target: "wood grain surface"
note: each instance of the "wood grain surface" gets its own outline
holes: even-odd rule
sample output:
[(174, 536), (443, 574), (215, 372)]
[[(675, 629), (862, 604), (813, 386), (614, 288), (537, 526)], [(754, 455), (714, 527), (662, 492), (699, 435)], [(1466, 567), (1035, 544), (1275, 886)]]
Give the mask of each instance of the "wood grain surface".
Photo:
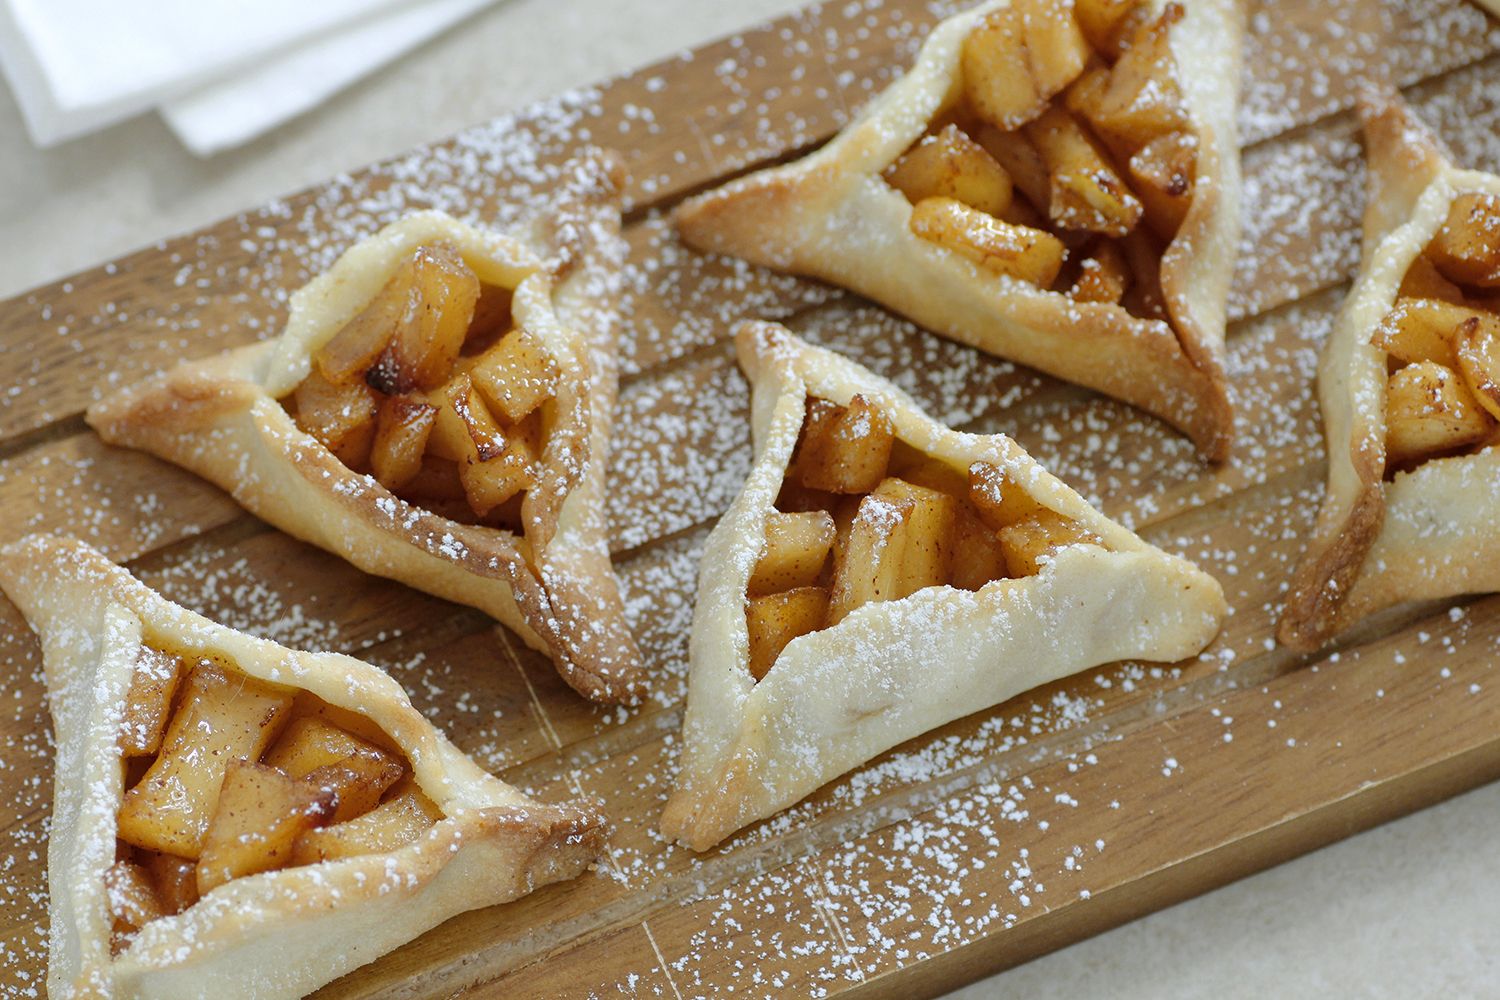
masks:
[[(388, 668), (429, 716), (485, 767), (545, 798), (600, 795), (618, 828), (599, 870), (510, 904), (464, 915), (319, 992), (326, 997), (489, 996), (924, 995), (952, 987), (1500, 776), (1499, 598), (1399, 609), (1366, 623), (1334, 649), (1301, 658), (1274, 646), (1271, 625), (1321, 492), (1324, 457), (1310, 377), (1356, 258), (1364, 173), (1349, 106), (1360, 77), (1393, 79), (1469, 165), (1500, 167), (1500, 34), (1478, 9), (1458, 0), (1344, 0), (1322, 5), (1252, 0), (1240, 123), (1245, 173), (1245, 230), (1232, 300), (1231, 369), (1240, 436), (1234, 461), (1216, 469), (1198, 464), (1187, 441), (1128, 408), (929, 335), (848, 294), (684, 250), (663, 214), (685, 195), (816, 146), (904, 67), (941, 10), (922, 0), (834, 2), (533, 108), (0, 304), (0, 542), (34, 530), (69, 531), (89, 541), (174, 599), (229, 624), (294, 645), (349, 651)], [(91, 399), (174, 363), (278, 332), (289, 293), (357, 239), (410, 209), (433, 206), (494, 226), (512, 221), (572, 151), (589, 142), (619, 147), (631, 166), (622, 386), (610, 500), (616, 552), (633, 623), (660, 679), (656, 697), (637, 710), (593, 707), (571, 694), (544, 660), (478, 614), (361, 573), (254, 520), (213, 487), (149, 456), (104, 447), (80, 419)], [(748, 393), (725, 342), (733, 320), (772, 317), (893, 377), (945, 421), (971, 429), (1009, 433), (1113, 516), (1218, 576), (1234, 611), (1213, 647), (1183, 664), (1109, 664), (968, 717), (900, 747), (702, 857), (664, 843), (654, 826), (674, 771), (691, 597), (701, 543), (749, 469)], [(53, 760), (35, 641), (12, 605), (0, 603), (0, 994), (43, 993), (46, 942), (45, 859)]]

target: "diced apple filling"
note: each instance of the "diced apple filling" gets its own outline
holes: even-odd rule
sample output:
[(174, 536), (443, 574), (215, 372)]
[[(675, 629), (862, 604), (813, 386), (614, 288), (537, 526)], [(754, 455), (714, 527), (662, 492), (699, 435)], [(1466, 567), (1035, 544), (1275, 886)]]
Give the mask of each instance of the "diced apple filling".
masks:
[(1037, 574), (1066, 545), (1103, 545), (1100, 539), (1077, 522), (1045, 507), (996, 465), (978, 461), (965, 469), (925, 454), (898, 438), (891, 418), (869, 398), (857, 394), (844, 405), (819, 397), (808, 398), (803, 426), (775, 509), (766, 518), (764, 545), (748, 582), (746, 610), (749, 668), (754, 680), (761, 681), (794, 638), (835, 625), (866, 604), (902, 599), (927, 588), (945, 586), (975, 591), (994, 581)]
[(885, 179), (912, 203), (910, 230), (924, 240), (957, 253), (984, 270), (1065, 295), (1077, 302), (1117, 304), (1141, 318), (1164, 319), (1159, 272), (1160, 255), (1181, 227), (1193, 197), (1198, 153), (1196, 134), (1183, 97), (1170, 44), (1171, 31), (1184, 12), (1175, 2), (1156, 14), (1144, 0), (1017, 0), (987, 15), (965, 40), (961, 51), (962, 100), (885, 172)]
[(1370, 339), (1387, 357), (1386, 416), (1386, 473), (1388, 477), (1437, 457), (1466, 454), (1500, 441), (1500, 314), (1491, 295), (1500, 284), (1500, 197), (1467, 192), (1456, 196), (1439, 231), (1405, 272), (1394, 305), (1377, 324)]
[(225, 882), (287, 867), (399, 848), (416, 840), (442, 816), (413, 781), (410, 764), (374, 721), (303, 692), (253, 679), (226, 663), (182, 655), (148, 642), (140, 647), (121, 722), (119, 746), (128, 759), (146, 765), (124, 794), (117, 822), (117, 862), (104, 877), (116, 953), (128, 947), (135, 934), (153, 919), (182, 912)]
[(547, 404), (556, 396), (560, 374), (557, 362), (536, 335), (513, 324), (510, 290), (483, 284), (455, 248), (442, 242), (416, 248), (373, 299), (313, 354), (312, 371), (284, 402), (299, 426), (355, 471), (366, 472), (398, 496), (452, 518), (520, 530), (520, 498), (537, 484), (551, 417)]

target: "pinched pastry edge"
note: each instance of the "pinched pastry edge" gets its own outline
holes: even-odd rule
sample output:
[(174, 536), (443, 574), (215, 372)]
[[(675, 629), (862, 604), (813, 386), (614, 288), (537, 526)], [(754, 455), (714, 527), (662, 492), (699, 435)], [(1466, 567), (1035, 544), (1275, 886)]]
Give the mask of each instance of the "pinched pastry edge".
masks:
[[(481, 231), (434, 211), (412, 214), (351, 247), (327, 270), (294, 294), (285, 331), (277, 338), (181, 366), (95, 403), (86, 419), (107, 443), (144, 449), (203, 476), (231, 493), (243, 507), (289, 533), (337, 554), (359, 568), (486, 612), (552, 658), (565, 682), (596, 701), (631, 703), (646, 691), (645, 667), (628, 626), (610, 558), (605, 479), (616, 386), (616, 320), (604, 299), (613, 294), (623, 256), (618, 201), (623, 172), (616, 157), (597, 153), (572, 165), (570, 180), (521, 239)], [(454, 243), (482, 281), (514, 287), (514, 320), (541, 340), (565, 372), (583, 372), (584, 379), (562, 378), (557, 399), (560, 418), (549, 439), (524, 538), (500, 529), (457, 523), (400, 499), (371, 477), (353, 471), (298, 426), (279, 401), (310, 372), (312, 355), (376, 294), (405, 254), (434, 239)]]
[[(0, 550), (0, 584), (39, 635), (57, 746), (55, 799), (48, 862), (51, 921), (49, 995), (117, 997), (300, 996), (420, 935), (455, 914), (524, 896), (539, 885), (575, 877), (597, 857), (609, 832), (593, 804), (542, 805), (482, 770), (412, 706), (399, 684), (376, 667), (342, 654), (301, 652), (227, 628), (166, 600), (89, 546), (73, 539), (33, 535)], [(332, 705), (359, 713), (379, 725), (409, 759), (417, 784), (445, 815), (420, 840), (397, 850), (237, 878), (217, 887), (183, 913), (147, 923), (127, 949), (112, 959), (104, 872), (112, 865), (125, 770), (117, 743), (122, 710), (144, 631), (168, 639), (185, 653), (220, 657), (251, 678), (305, 689)]]
[(1208, 460), (1226, 459), (1235, 433), (1224, 362), (1227, 297), (1239, 232), (1240, 169), (1235, 120), (1244, 25), (1238, 0), (1192, 1), (1170, 35), (1185, 101), (1199, 134), (1195, 192), (1187, 217), (1161, 260), (1161, 284), (1177, 333), (1158, 322), (1131, 317), (1115, 305), (1076, 302), (1013, 278), (993, 275), (955, 252), (929, 243), (908, 228), (914, 206), (881, 176), (962, 93), (960, 53), (965, 37), (990, 13), (1010, 0), (993, 0), (939, 23), (922, 46), (915, 64), (821, 149), (793, 163), (757, 172), (687, 201), (675, 216), (687, 244), (781, 270), (820, 278), (867, 295), (934, 332), (1126, 401), (1183, 430)]
[[(805, 344), (774, 323), (743, 323), (735, 334), (739, 359), (752, 384), (752, 427), (756, 457), (743, 490), (711, 533), (704, 550), (690, 641), (691, 670), (679, 776), (660, 823), (663, 833), (700, 851), (804, 798), (816, 788), (907, 739), (1029, 689), (1089, 667), (1133, 656), (1170, 662), (1199, 652), (1215, 637), (1227, 608), (1218, 582), (1182, 558), (1162, 552), (1098, 512), (1005, 435), (980, 436), (953, 431), (931, 419), (894, 385), (835, 353)], [(815, 395), (843, 405), (859, 392), (890, 417), (899, 439), (960, 468), (979, 461), (994, 463), (1036, 500), (1098, 535), (1111, 550), (1091, 546), (1067, 547), (1036, 576), (995, 581), (974, 592), (944, 586), (928, 588), (895, 602), (865, 604), (831, 627), (792, 639), (763, 679), (756, 683), (748, 668), (747, 586), (803, 422), (807, 396)]]
[(1500, 195), (1500, 175), (1457, 168), (1441, 143), (1393, 90), (1368, 88), (1360, 96), (1369, 177), (1359, 273), (1337, 317), (1320, 362), (1317, 386), (1329, 456), (1327, 485), (1313, 533), (1293, 579), (1276, 634), (1289, 648), (1314, 649), (1362, 618), (1399, 603), (1500, 590), (1500, 534), (1493, 525), (1500, 508), (1500, 448), (1491, 447), (1474, 454), (1431, 459), (1386, 481), (1386, 353), (1370, 342), (1373, 329), (1393, 305), (1406, 272), (1442, 226), (1453, 199), (1470, 191)]

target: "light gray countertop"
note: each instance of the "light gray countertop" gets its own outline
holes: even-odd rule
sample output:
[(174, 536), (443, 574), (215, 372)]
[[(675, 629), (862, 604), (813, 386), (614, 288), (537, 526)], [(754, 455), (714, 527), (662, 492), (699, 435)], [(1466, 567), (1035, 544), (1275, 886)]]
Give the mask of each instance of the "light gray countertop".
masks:
[[(635, 67), (791, 9), (796, 0), (660, 0), (648, 6), (601, 0), (511, 0), (499, 4), (300, 120), (240, 150), (203, 162), (184, 151), (160, 120), (148, 116), (47, 152), (30, 147), (10, 95), (0, 89), (0, 293), (8, 295), (506, 112), (539, 97)], [(1500, 784), (1361, 835), (969, 987), (960, 997), (1105, 996), (1122, 998), (1352, 996), (1500, 996), (1500, 952), (1492, 946), (1499, 926)]]

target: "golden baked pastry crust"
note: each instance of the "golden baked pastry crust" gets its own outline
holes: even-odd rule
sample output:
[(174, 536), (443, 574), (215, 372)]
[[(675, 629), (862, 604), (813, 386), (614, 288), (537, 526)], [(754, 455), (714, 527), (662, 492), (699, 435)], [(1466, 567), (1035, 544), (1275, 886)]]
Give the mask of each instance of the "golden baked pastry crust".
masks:
[(1477, 453), (1435, 458), (1386, 480), (1386, 352), (1371, 342), (1371, 334), (1395, 302), (1404, 277), (1444, 223), (1454, 199), (1469, 192), (1500, 196), (1500, 176), (1455, 167), (1447, 150), (1394, 91), (1371, 90), (1361, 96), (1369, 179), (1361, 265), (1319, 363), (1319, 396), (1329, 454), (1328, 483), (1311, 540), (1295, 575), (1277, 630), (1278, 639), (1291, 648), (1315, 649), (1360, 619), (1404, 601), (1429, 600), (1474, 592), (1500, 591), (1500, 536), (1494, 529), (1493, 497), (1500, 493), (1500, 451), (1490, 446)]
[(1131, 316), (1114, 304), (1079, 302), (1018, 280), (997, 277), (953, 251), (929, 243), (909, 230), (913, 206), (880, 175), (962, 98), (961, 46), (986, 14), (1005, 7), (1010, 0), (993, 0), (944, 21), (933, 29), (910, 72), (889, 87), (832, 141), (803, 160), (746, 176), (686, 202), (675, 215), (682, 235), (689, 245), (849, 287), (943, 335), (1129, 402), (1182, 429), (1211, 461), (1228, 457), (1234, 431), (1225, 370), (1226, 301), (1239, 229), (1240, 170), (1235, 125), (1243, 15), (1235, 0), (1206, 0), (1185, 5), (1187, 14), (1172, 28), (1172, 48), (1184, 97), (1198, 140), (1194, 194), (1186, 217), (1161, 259), (1161, 287), (1173, 325)]
[[(245, 995), (296, 998), (417, 936), (457, 913), (514, 899), (545, 883), (577, 876), (598, 856), (608, 825), (590, 804), (542, 805), (485, 772), (440, 734), (410, 703), (396, 681), (367, 663), (340, 654), (299, 652), (224, 627), (167, 601), (90, 547), (71, 539), (31, 536), (0, 550), (0, 585), (39, 634), (58, 751), (53, 825), (48, 857), (51, 927), (48, 991), (52, 997), (157, 998)], [(221, 659), (249, 677), (311, 692), (331, 705), (360, 714), (379, 726), (409, 759), (417, 785), (444, 815), (422, 838), (400, 849), (231, 879), (176, 916), (163, 916), (145, 925), (126, 949), (111, 958), (111, 920), (103, 876), (116, 858), (116, 820), (123, 794), (124, 767), (117, 743), (123, 706), (139, 647), (145, 634), (190, 653)]]
[[(191, 363), (96, 402), (86, 418), (107, 442), (144, 449), (190, 469), (230, 492), (247, 509), (295, 536), (338, 554), (360, 568), (487, 612), (552, 658), (563, 678), (581, 694), (603, 702), (633, 702), (645, 692), (645, 670), (625, 617), (609, 554), (605, 475), (616, 380), (615, 323), (609, 303), (622, 259), (618, 203), (621, 176), (618, 161), (598, 153), (569, 172), (573, 180), (520, 239), (481, 232), (438, 212), (424, 212), (405, 218), (349, 249), (330, 269), (294, 294), (288, 324), (279, 338)], [(405, 254), (436, 239), (451, 243), (483, 282), (514, 289), (513, 311), (517, 324), (540, 341), (563, 374), (556, 391), (557, 419), (543, 455), (540, 483), (528, 492), (522, 511), (524, 538), (508, 530), (458, 523), (401, 500), (369, 476), (353, 472), (297, 425), (278, 401), (308, 377), (314, 353), (375, 296)]]
[(1500, 535), (1493, 530), (1496, 491), (1500, 489), (1500, 453), (1492, 446), (1471, 454), (1434, 458), (1387, 480), (1386, 352), (1371, 343), (1372, 330), (1392, 308), (1405, 274), (1443, 224), (1453, 200), (1464, 193), (1500, 194), (1500, 176), (1456, 168), (1440, 141), (1414, 116), (1396, 92), (1369, 90), (1360, 97), (1369, 177), (1360, 270), (1337, 318), (1320, 363), (1318, 389), (1329, 456), (1327, 486), (1314, 531), (1294, 577), (1278, 627), (1279, 641), (1294, 648), (1314, 649), (1359, 619), (1401, 602), (1500, 590)]
[[(752, 427), (756, 455), (743, 491), (713, 531), (705, 547), (690, 642), (691, 673), (680, 772), (660, 824), (664, 834), (703, 851), (737, 830), (793, 804), (821, 785), (891, 747), (954, 719), (1082, 669), (1127, 657), (1172, 661), (1198, 652), (1215, 637), (1226, 608), (1219, 583), (1184, 560), (1160, 551), (1102, 515), (1004, 435), (979, 436), (952, 431), (929, 418), (899, 389), (843, 357), (805, 344), (774, 323), (745, 323), (735, 335), (740, 361), (752, 383)], [(834, 625), (792, 639), (758, 683), (750, 672), (745, 608), (748, 582), (765, 540), (765, 527), (788, 469), (811, 395), (843, 405), (861, 393), (889, 417), (900, 441), (957, 468), (992, 462), (1039, 504), (1079, 523), (1104, 543), (1065, 548), (1037, 575), (995, 581), (973, 592), (949, 586), (928, 587), (900, 600), (862, 605)]]

